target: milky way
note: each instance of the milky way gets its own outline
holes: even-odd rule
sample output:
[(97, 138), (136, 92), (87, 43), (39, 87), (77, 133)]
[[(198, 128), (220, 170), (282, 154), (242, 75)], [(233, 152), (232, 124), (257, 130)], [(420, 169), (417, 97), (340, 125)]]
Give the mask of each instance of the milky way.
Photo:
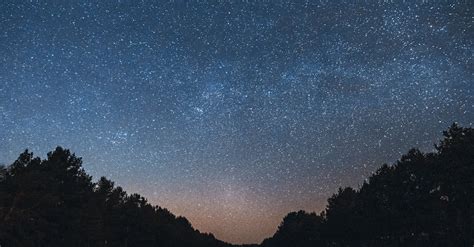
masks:
[(154, 1), (24, 1), (7, 1), (0, 2), (0, 163), (9, 164), (26, 148), (43, 157), (58, 144), (70, 149), (84, 159), (84, 169), (95, 177), (106, 176), (129, 192), (137, 192), (148, 198), (150, 202), (170, 209), (173, 213), (187, 217), (198, 230), (215, 233), (218, 238), (235, 243), (259, 242), (273, 234), (282, 218), (288, 212), (301, 209), (318, 212), (324, 208), (326, 200), (340, 186), (357, 186), (384, 162), (393, 162), (413, 146), (429, 152), (444, 130), (455, 121), (466, 127), (474, 123), (473, 1), (422, 1), (353, 1), (358, 3), (323, 1), (309, 1), (296, 3), (272, 1)]

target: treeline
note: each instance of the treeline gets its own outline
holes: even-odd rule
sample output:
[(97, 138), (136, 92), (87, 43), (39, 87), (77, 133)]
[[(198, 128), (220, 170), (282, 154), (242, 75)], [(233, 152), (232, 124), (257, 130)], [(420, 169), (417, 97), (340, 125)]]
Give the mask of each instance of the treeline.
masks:
[[(301, 211), (287, 214), (274, 236), (263, 241), (261, 247), (337, 247), (422, 246), (439, 247), (443, 246), (469, 247), (473, 246), (474, 226), (474, 130), (453, 125), (444, 133), (444, 139), (437, 145), (435, 153), (423, 153), (415, 149), (411, 150), (394, 165), (383, 165), (358, 189), (342, 188), (328, 200), (327, 208), (319, 214)], [(194, 229), (185, 218), (175, 216), (166, 209), (151, 205), (138, 194), (129, 195), (104, 177), (95, 183), (83, 170), (81, 160), (68, 150), (59, 147), (42, 160), (26, 150), (11, 166), (0, 168), (0, 247), (19, 246), (107, 246), (218, 247), (231, 245), (218, 240), (211, 234), (204, 234)]]
[(273, 237), (265, 240), (261, 245), (265, 247), (277, 247), (290, 246), (299, 247), (314, 246), (355, 247), (371, 246), (376, 247), (383, 246), (470, 247), (474, 246), (474, 134), (472, 128), (462, 128), (454, 124), (444, 133), (444, 139), (437, 145), (435, 153), (423, 153), (415, 149), (411, 150), (392, 166), (384, 165), (380, 168), (357, 190), (349, 187), (341, 189), (329, 199), (326, 209), (319, 215), (302, 211), (290, 213), (286, 216)]
[(128, 195), (121, 187), (115, 187), (113, 182), (103, 177), (97, 182), (93, 183), (90, 176), (85, 173), (81, 166), (81, 159), (77, 157), (68, 150), (59, 147), (47, 154), (47, 159), (42, 160), (26, 150), (10, 167), (0, 169), (0, 247), (33, 247), (114, 246), (130, 247), (134, 246), (193, 247), (223, 247), (229, 245), (214, 238), (213, 234), (203, 234), (193, 228), (186, 218), (175, 216), (166, 209), (151, 205), (141, 196), (137, 194)]

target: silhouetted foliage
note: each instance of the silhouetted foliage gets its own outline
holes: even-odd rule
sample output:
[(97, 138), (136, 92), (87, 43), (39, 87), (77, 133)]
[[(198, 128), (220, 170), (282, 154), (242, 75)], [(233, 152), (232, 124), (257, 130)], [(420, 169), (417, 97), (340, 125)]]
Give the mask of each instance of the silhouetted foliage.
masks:
[[(368, 246), (457, 246), (473, 246), (474, 226), (474, 132), (472, 128), (462, 128), (454, 124), (444, 133), (444, 139), (437, 145), (434, 153), (423, 153), (416, 149), (411, 150), (393, 165), (383, 165), (357, 190), (348, 187), (339, 189), (329, 200), (326, 208), (320, 215), (302, 211), (290, 213), (285, 217), (274, 236), (263, 241), (260, 246), (267, 247), (296, 247), (319, 246), (325, 247)], [(0, 166), (0, 246), (122, 246), (126, 247), (139, 246), (197, 246), (214, 247), (231, 245), (215, 239), (212, 234), (204, 234), (194, 229), (186, 218), (175, 216), (166, 209), (150, 205), (145, 198), (137, 194), (129, 195), (111, 181), (102, 176), (95, 184), (81, 167), (82, 161), (68, 150), (58, 147), (43, 160), (36, 158), (26, 149), (11, 166)]]
[(274, 236), (270, 239), (265, 240), (262, 244), (264, 246), (279, 246), (277, 247), (296, 246), (306, 247), (315, 246), (319, 246), (323, 244), (323, 241), (321, 235), (321, 228), (323, 221), (323, 217), (319, 216), (314, 213), (307, 213), (303, 211), (293, 212), (288, 214), (283, 220)]
[[(276, 234), (261, 244), (266, 247), (289, 246), (428, 246), (469, 246), (473, 246), (474, 228), (474, 132), (472, 128), (462, 128), (454, 124), (444, 133), (444, 138), (436, 148), (437, 152), (425, 154), (416, 149), (411, 150), (392, 166), (384, 165), (380, 168), (357, 190), (350, 188), (341, 189), (329, 199), (326, 210), (318, 216), (304, 213), (290, 213), (284, 220)], [(313, 215), (313, 227), (304, 227), (299, 230), (294, 230), (302, 227), (301, 218)], [(307, 222), (303, 224), (309, 226), (312, 224)]]
[(48, 153), (46, 161), (35, 157), (26, 149), (13, 164), (6, 168), (0, 168), (0, 246), (122, 246), (126, 247), (139, 246), (229, 246), (208, 234), (202, 234), (192, 228), (191, 224), (183, 217), (176, 217), (167, 210), (150, 205), (144, 198), (137, 194), (128, 195), (119, 187), (115, 187), (113, 182), (103, 177), (96, 183), (91, 183), (91, 177), (86, 174), (81, 166), (82, 161), (68, 150), (58, 147), (55, 151)]

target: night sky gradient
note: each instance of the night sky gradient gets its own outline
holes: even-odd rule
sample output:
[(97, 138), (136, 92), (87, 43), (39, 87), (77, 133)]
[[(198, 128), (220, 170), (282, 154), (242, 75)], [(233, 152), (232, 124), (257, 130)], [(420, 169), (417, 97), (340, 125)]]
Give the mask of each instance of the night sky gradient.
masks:
[(0, 163), (9, 164), (26, 148), (43, 157), (58, 145), (68, 148), (83, 158), (85, 170), (96, 178), (106, 176), (128, 191), (140, 193), (150, 201), (188, 219), (199, 230), (213, 233), (217, 238), (234, 243), (256, 243), (272, 235), (284, 215), (295, 210), (321, 211), (327, 199), (340, 186), (357, 186), (384, 162), (393, 162), (413, 146), (429, 152), (444, 130), (454, 121), (467, 127), (474, 124), (473, 1), (355, 1), (351, 2), (315, 1), (297, 2), (259, 1), (0, 1)]

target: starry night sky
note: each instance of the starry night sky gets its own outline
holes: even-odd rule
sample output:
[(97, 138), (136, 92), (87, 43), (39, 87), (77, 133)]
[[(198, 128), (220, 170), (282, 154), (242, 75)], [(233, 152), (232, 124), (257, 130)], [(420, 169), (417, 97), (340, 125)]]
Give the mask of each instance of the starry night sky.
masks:
[(104, 174), (129, 192), (137, 192), (148, 198), (150, 202), (170, 209), (173, 213), (187, 217), (198, 230), (214, 233), (217, 238), (235, 243), (254, 243), (273, 234), (282, 218), (288, 212), (301, 209), (318, 212), (325, 208), (326, 199), (341, 186), (357, 186), (384, 162), (393, 162), (413, 146), (430, 152), (443, 131), (455, 120), (464, 126), (474, 126), (473, 1), (408, 1), (397, 3), (378, 1), (353, 1), (358, 3), (323, 1), (298, 2), (256, 1), (10, 1), (0, 2), (0, 163), (9, 164), (26, 148), (43, 157), (58, 144), (70, 149), (84, 159), (84, 168), (96, 179)]

